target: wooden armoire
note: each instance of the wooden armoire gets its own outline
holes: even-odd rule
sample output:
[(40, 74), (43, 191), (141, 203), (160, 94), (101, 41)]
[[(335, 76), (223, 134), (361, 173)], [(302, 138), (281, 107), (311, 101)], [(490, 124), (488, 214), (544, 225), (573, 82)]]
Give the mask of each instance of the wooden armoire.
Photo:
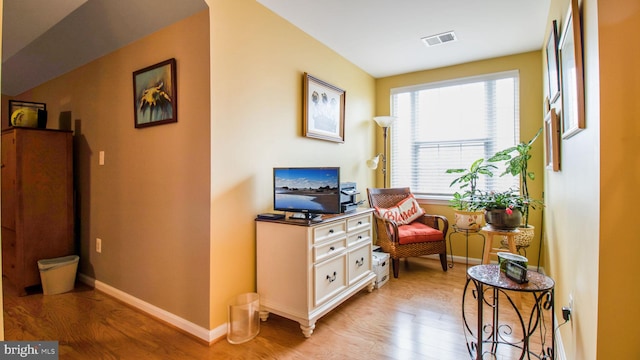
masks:
[(26, 294), (25, 288), (40, 284), (40, 274), (37, 262), (42, 259), (48, 259), (74, 254), (73, 197), (73, 140), (71, 131), (15, 127), (2, 131), (1, 139), (1, 198), (2, 252), (2, 272), (5, 278), (22, 295)]

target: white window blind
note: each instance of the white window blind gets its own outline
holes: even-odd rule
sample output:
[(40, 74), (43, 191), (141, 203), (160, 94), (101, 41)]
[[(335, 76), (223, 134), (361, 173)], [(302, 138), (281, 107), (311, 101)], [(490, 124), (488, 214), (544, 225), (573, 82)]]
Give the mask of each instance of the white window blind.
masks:
[[(458, 190), (457, 185), (450, 189), (449, 184), (460, 174), (445, 174), (448, 168), (469, 168), (472, 162), (480, 158), (487, 159), (497, 152), (519, 143), (519, 84), (517, 71), (505, 72), (395, 89), (391, 90), (391, 114), (399, 118), (394, 123), (390, 130), (391, 150), (391, 187), (409, 186), (414, 194), (430, 196), (449, 196)], [(478, 183), (478, 190), (501, 190), (518, 187), (518, 179), (509, 175), (499, 176), (505, 170), (501, 163), (495, 163), (499, 167), (491, 178), (483, 176)]]

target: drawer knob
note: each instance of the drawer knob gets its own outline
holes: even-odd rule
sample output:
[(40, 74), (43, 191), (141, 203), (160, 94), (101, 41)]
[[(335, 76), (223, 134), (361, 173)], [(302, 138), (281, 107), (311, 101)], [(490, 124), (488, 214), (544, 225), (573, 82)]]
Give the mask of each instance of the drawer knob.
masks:
[(335, 248), (336, 247), (332, 246), (329, 248), (329, 252), (331, 252), (335, 250)]
[(363, 238), (362, 235), (359, 235), (357, 239), (360, 240)]
[(364, 256), (363, 258), (362, 256), (360, 260), (356, 260), (355, 264), (356, 262), (357, 267), (360, 267), (364, 265)]
[(334, 276), (327, 275), (326, 278), (329, 282), (330, 283), (331, 283), (336, 280), (337, 274), (334, 270), (333, 275)]
[(362, 221), (357, 221), (359, 222), (356, 224), (361, 225), (363, 224)]
[(333, 234), (334, 232), (333, 228), (332, 230), (331, 228), (329, 231), (329, 234)]

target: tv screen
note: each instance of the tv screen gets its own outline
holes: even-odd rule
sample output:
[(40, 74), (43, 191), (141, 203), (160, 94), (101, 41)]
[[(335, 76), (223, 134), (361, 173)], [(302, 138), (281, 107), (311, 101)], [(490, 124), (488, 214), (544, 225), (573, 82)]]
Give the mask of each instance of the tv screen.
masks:
[(302, 167), (300, 168), (274, 168), (273, 172), (274, 178), (274, 210), (312, 214), (336, 214), (341, 212), (340, 179), (340, 167)]

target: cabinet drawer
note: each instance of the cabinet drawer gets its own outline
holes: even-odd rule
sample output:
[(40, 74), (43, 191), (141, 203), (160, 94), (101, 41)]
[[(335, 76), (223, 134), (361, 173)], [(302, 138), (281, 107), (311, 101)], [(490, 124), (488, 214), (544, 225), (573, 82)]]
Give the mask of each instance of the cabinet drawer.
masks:
[(344, 235), (346, 232), (346, 221), (339, 221), (328, 225), (320, 226), (314, 228), (313, 233), (313, 244)]
[(356, 245), (366, 242), (372, 242), (371, 239), (371, 231), (372, 230), (369, 229), (355, 233), (350, 233), (347, 237), (347, 243), (349, 247)]
[(327, 301), (339, 293), (347, 287), (346, 262), (347, 254), (344, 253), (340, 256), (323, 262), (314, 266), (315, 275), (314, 280), (314, 287), (315, 291), (314, 298), (314, 303), (316, 307)]
[(347, 246), (345, 237), (338, 239), (318, 245), (313, 247), (314, 255), (314, 264), (337, 255), (343, 253)]
[(367, 215), (358, 216), (347, 220), (347, 231), (349, 232), (356, 231), (360, 229), (370, 228), (371, 226), (371, 214), (365, 214)]
[(348, 262), (349, 280), (349, 284), (350, 284), (358, 280), (363, 276), (367, 274), (371, 270), (372, 256), (372, 245), (369, 243), (365, 245), (357, 248), (348, 252)]

